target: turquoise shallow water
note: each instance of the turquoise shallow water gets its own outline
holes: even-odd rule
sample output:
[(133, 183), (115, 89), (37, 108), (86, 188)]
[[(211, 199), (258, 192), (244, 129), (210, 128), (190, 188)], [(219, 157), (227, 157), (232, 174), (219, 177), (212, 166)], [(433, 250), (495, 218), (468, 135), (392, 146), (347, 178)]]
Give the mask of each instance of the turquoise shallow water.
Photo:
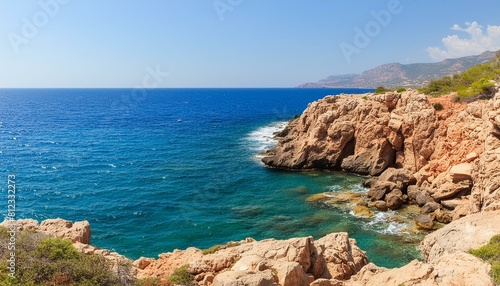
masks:
[[(394, 235), (401, 226), (386, 223), (386, 217), (381, 214), (371, 219), (356, 218), (346, 210), (307, 204), (306, 199), (310, 194), (347, 189), (362, 192), (361, 177), (331, 172), (312, 172), (300, 173), (266, 169), (255, 156), (274, 144), (270, 137), (285, 121), (302, 112), (310, 102), (331, 94), (365, 91), (330, 89), (169, 89), (147, 90), (144, 94), (124, 89), (91, 89), (0, 90), (0, 180), (6, 182), (8, 173), (16, 173), (18, 190), (17, 217), (39, 219), (60, 217), (71, 220), (89, 220), (92, 228), (92, 244), (114, 250), (132, 258), (143, 256), (155, 257), (160, 253), (193, 246), (205, 248), (231, 240), (239, 240), (249, 237), (260, 239), (271, 237), (282, 238), (311, 235), (318, 238), (333, 231), (347, 231), (369, 255), (370, 260), (381, 266), (399, 266), (417, 257), (415, 246), (406, 242), (406, 236)], [(1, 190), (6, 198), (7, 183)]]

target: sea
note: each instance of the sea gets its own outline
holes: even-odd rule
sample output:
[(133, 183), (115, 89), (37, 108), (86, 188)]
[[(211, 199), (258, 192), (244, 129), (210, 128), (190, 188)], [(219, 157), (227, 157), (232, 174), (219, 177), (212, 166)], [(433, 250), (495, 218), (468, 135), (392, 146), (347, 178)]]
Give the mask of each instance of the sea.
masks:
[(259, 154), (275, 145), (273, 133), (281, 129), (296, 115), (300, 115), (309, 103), (330, 95), (345, 93), (364, 93), (372, 90), (348, 89), (305, 89), (291, 88), (257, 89), (0, 89), (0, 176), (1, 188), (0, 213), (7, 216), (7, 177), (14, 174), (16, 179), (16, 218), (32, 218), (39, 221), (58, 217), (73, 221), (89, 220), (92, 231), (91, 244), (118, 252), (130, 258), (155, 257), (159, 254), (192, 246), (203, 249), (230, 241), (238, 241), (250, 237), (258, 240), (268, 238), (284, 239), (294, 237), (311, 236), (317, 239), (331, 232), (346, 231), (366, 253), (370, 260), (380, 266), (399, 267), (420, 256), (415, 244), (402, 230), (406, 225), (388, 219), (393, 213), (377, 213), (373, 218), (359, 218), (346, 209), (308, 203), (307, 198), (316, 193), (343, 191), (366, 192), (362, 185), (363, 177), (345, 173), (320, 171), (296, 172), (268, 169), (261, 163)]

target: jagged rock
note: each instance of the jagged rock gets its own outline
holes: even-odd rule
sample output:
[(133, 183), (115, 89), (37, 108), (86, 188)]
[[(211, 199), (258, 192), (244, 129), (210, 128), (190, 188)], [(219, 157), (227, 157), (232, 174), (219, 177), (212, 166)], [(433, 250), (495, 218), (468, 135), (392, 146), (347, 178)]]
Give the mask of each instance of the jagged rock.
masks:
[(407, 189), (407, 193), (408, 199), (410, 203), (415, 204), (417, 203), (417, 197), (421, 190), (418, 186), (414, 185), (409, 185)]
[(372, 177), (367, 179), (362, 182), (363, 187), (369, 188), (378, 181), (378, 178), (376, 177)]
[(453, 215), (448, 211), (437, 208), (432, 215), (432, 219), (438, 222), (447, 224), (453, 221)]
[(372, 175), (372, 176), (381, 174), (385, 169), (393, 164), (395, 160), (395, 151), (390, 143), (385, 139), (381, 139), (373, 147), (366, 151), (356, 154), (349, 156), (342, 161), (341, 168), (345, 171), (359, 174), (368, 175)]
[(455, 209), (456, 207), (465, 203), (467, 203), (469, 202), (462, 199), (452, 199), (450, 200), (443, 200), (439, 203), (443, 206), (448, 209)]
[(275, 282), (284, 286), (288, 285), (291, 286), (295, 285), (300, 286), (305, 286), (309, 285), (308, 279), (300, 264), (296, 262), (290, 262), (278, 261), (261, 257), (256, 255), (249, 255), (243, 257), (235, 263), (235, 264), (230, 270), (238, 273), (252, 271), (262, 271), (271, 270), (276, 275), (274, 278)]
[(417, 228), (425, 230), (433, 230), (434, 228), (434, 223), (432, 219), (429, 215), (424, 214), (420, 214), (422, 215), (419, 215), (414, 218)]
[(423, 189), (419, 189), (419, 191), (416, 196), (416, 204), (417, 202), (418, 206), (423, 207), (426, 203), (430, 202), (434, 202), (433, 198), (431, 196), (428, 192), (428, 191)]
[[(452, 217), (457, 218), (464, 214), (488, 210), (500, 209), (500, 91), (490, 100), (467, 103), (454, 102), (451, 95), (434, 98), (427, 97), (413, 90), (401, 93), (388, 93), (384, 95), (352, 95), (330, 96), (309, 105), (302, 115), (291, 123), (286, 135), (263, 161), (271, 167), (299, 169), (310, 168), (343, 169), (347, 171), (373, 175), (380, 173), (382, 181), (395, 181), (398, 188), (413, 202), (417, 202), (421, 207), (430, 201), (440, 201), (469, 196), (470, 204), (461, 206)], [(380, 189), (371, 197), (373, 201), (381, 200), (389, 191), (383, 193)], [(435, 103), (445, 104), (446, 108), (438, 114), (431, 105)], [(366, 182), (372, 189), (375, 183), (371, 180)], [(426, 192), (417, 192), (417, 187)]]
[(385, 200), (386, 204), (389, 209), (394, 210), (398, 209), (402, 206), (404, 202), (403, 194), (400, 189), (395, 189), (388, 194), (386, 195)]
[(410, 170), (392, 168), (388, 168), (379, 176), (379, 180), (383, 181), (387, 181), (391, 182), (396, 183), (398, 188), (402, 190), (406, 190), (409, 185), (412, 185), (416, 183), (416, 179), (413, 175), (413, 172), (409, 171)]
[(319, 254), (324, 256), (325, 258), (327, 268), (322, 278), (332, 279), (331, 278), (342, 280), (348, 279), (360, 270), (363, 266), (367, 264), (368, 262), (365, 252), (358, 248), (355, 240), (349, 239), (347, 233), (332, 233), (316, 241), (315, 244)]
[(384, 211), (388, 210), (388, 207), (385, 201), (379, 200), (380, 201), (376, 201), (370, 204), (370, 206), (377, 208), (379, 210)]
[(437, 210), (441, 208), (441, 205), (439, 203), (433, 202), (427, 202), (421, 209), (421, 213), (423, 214), (427, 214), (432, 213)]
[(139, 272), (138, 278), (153, 277), (161, 277), (171, 275), (175, 269), (187, 264), (189, 265), (189, 272), (197, 276), (200, 280), (204, 279), (206, 273), (211, 273), (219, 284), (223, 282), (218, 273), (237, 272), (233, 274), (225, 274), (231, 279), (248, 275), (255, 279), (255, 272), (271, 270), (275, 275), (273, 282), (283, 285), (309, 285), (308, 274), (317, 279), (322, 277), (326, 278), (339, 277), (348, 278), (367, 263), (366, 254), (357, 247), (355, 241), (348, 238), (347, 233), (333, 233), (315, 241), (311, 237), (295, 238), (284, 240), (269, 239), (261, 241), (256, 241), (249, 239), (227, 246), (223, 246), (215, 253), (204, 255), (200, 249), (190, 248), (160, 255), (158, 260), (151, 261), (149, 265)]
[[(36, 220), (28, 219), (22, 219), (16, 221), (18, 231), (28, 230), (36, 232), (40, 232), (50, 236), (58, 237), (71, 240), (74, 243), (90, 244), (90, 240), (91, 234), (90, 225), (88, 221), (82, 221), (73, 223), (69, 221), (58, 218), (56, 219), (49, 219), (42, 221), (39, 225)], [(0, 224), (0, 226), (8, 227), (8, 221), (5, 221)]]
[(133, 262), (133, 266), (137, 268), (142, 270), (146, 268), (150, 263), (154, 261), (154, 259), (152, 258), (140, 257), (140, 258), (136, 260)]
[(455, 198), (456, 197), (460, 194), (464, 194), (464, 195), (469, 193), (471, 189), (471, 181), (467, 180), (462, 180), (457, 183), (449, 182), (448, 181), (439, 186), (432, 195), (431, 195), (434, 200), (439, 201), (447, 199)]
[(373, 184), (367, 194), (368, 198), (370, 198), (372, 201), (383, 200), (386, 194), (397, 188), (397, 186), (395, 183), (386, 181), (382, 181), (378, 180), (375, 184)]

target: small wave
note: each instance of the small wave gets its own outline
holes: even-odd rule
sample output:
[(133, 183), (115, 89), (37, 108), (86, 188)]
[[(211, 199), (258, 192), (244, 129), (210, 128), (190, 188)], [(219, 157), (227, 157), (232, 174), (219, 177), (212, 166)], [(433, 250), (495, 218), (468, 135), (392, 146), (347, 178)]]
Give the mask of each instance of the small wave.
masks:
[(387, 211), (385, 212), (376, 212), (372, 219), (368, 224), (372, 227), (377, 231), (381, 233), (393, 235), (401, 235), (408, 232), (404, 230), (408, 228), (408, 223), (395, 221), (391, 218), (396, 215), (396, 211)]
[(250, 143), (249, 146), (251, 150), (256, 152), (260, 154), (261, 153), (266, 151), (272, 148), (277, 144), (277, 140), (274, 139), (274, 134), (282, 130), (287, 126), (288, 122), (287, 121), (283, 122), (275, 122), (265, 126), (259, 128), (251, 132), (247, 135), (246, 140)]

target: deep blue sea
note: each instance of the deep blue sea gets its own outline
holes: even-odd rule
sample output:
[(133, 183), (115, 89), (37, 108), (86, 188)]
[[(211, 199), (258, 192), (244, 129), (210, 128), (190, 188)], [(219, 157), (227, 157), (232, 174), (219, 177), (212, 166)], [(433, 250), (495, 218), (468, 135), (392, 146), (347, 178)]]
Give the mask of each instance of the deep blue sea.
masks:
[(367, 90), (331, 89), (157, 89), (145, 90), (119, 89), (0, 89), (0, 179), (6, 215), (8, 173), (17, 176), (17, 218), (33, 218), (39, 220), (58, 217), (73, 221), (89, 220), (92, 230), (92, 245), (117, 251), (133, 259), (143, 256), (154, 257), (161, 253), (193, 246), (202, 248), (248, 237), (259, 239), (274, 237), (279, 239), (300, 236), (320, 237), (330, 232), (347, 231), (368, 254), (371, 261), (386, 267), (400, 266), (417, 257), (416, 249), (377, 216), (371, 219), (356, 218), (347, 211), (324, 206), (319, 207), (308, 204), (305, 199), (312, 194), (345, 189), (361, 190), (362, 177), (330, 172), (291, 172), (267, 169), (261, 164), (256, 155), (275, 144), (271, 135), (296, 114), (301, 114), (308, 104), (327, 95), (343, 93), (361, 93)]

